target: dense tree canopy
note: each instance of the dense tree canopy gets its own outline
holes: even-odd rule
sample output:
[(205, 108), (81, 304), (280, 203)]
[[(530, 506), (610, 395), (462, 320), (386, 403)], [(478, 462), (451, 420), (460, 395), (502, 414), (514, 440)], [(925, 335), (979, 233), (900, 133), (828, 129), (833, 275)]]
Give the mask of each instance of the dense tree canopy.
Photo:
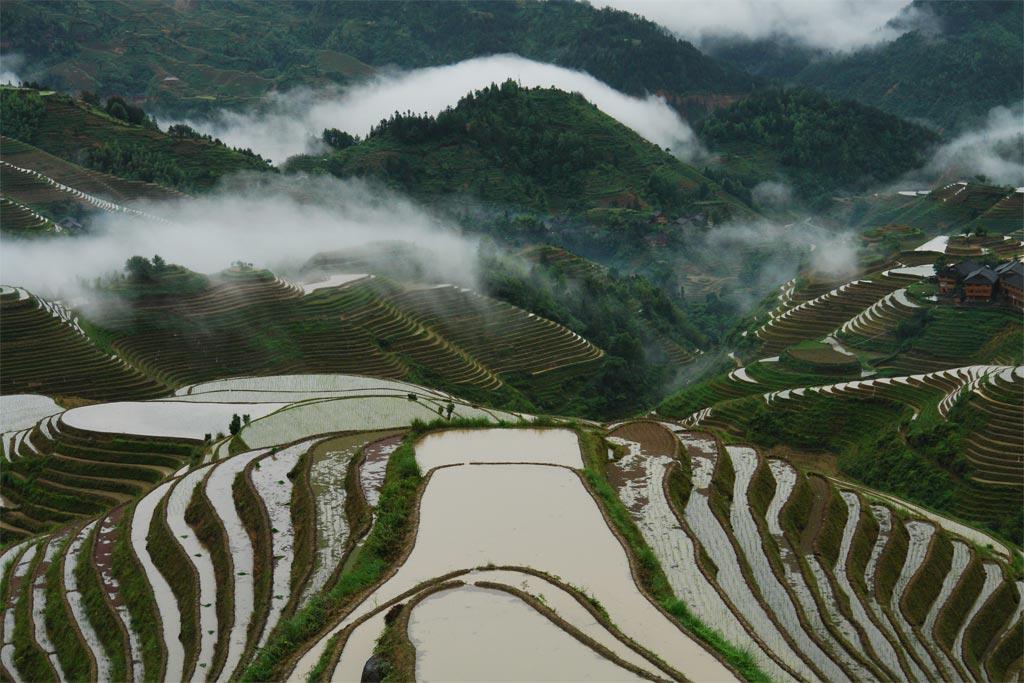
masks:
[(742, 145), (764, 148), (777, 157), (783, 169), (793, 177), (805, 197), (816, 197), (837, 189), (855, 190), (892, 179), (922, 165), (931, 146), (938, 142), (939, 136), (930, 130), (868, 106), (850, 101), (833, 100), (808, 89), (799, 88), (788, 90), (771, 90), (758, 93), (711, 115), (699, 127), (700, 136), (712, 146)]
[(548, 210), (581, 209), (600, 204), (632, 208), (673, 210), (703, 198), (719, 204), (722, 216), (745, 209), (741, 203), (723, 193), (717, 184), (601, 111), (578, 94), (543, 88), (527, 89), (510, 80), (469, 94), (436, 116), (397, 112), (375, 125), (366, 139), (357, 144), (347, 145), (325, 157), (292, 159), (285, 169), (304, 171), (325, 170), (337, 176), (373, 176), (420, 197), (469, 193), (489, 202)]

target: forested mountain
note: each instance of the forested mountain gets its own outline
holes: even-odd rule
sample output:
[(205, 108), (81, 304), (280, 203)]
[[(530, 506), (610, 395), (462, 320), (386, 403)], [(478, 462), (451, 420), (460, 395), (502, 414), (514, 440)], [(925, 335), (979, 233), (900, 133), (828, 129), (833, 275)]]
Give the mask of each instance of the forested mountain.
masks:
[(716, 111), (701, 123), (698, 129), (702, 138), (712, 149), (721, 152), (721, 164), (732, 174), (752, 186), (776, 171), (793, 184), (804, 198), (813, 201), (837, 190), (858, 190), (893, 179), (924, 164), (927, 150), (940, 139), (931, 130), (857, 102), (831, 99), (808, 89), (770, 90), (757, 93), (727, 108)]
[(723, 40), (705, 46), (714, 56), (757, 75), (789, 83), (805, 85), (837, 97), (854, 99), (906, 118), (923, 121), (947, 131), (957, 131), (978, 122), (993, 106), (1013, 106), (1024, 100), (1024, 82), (1020, 66), (1024, 61), (1024, 3), (1019, 0), (954, 0), (942, 1), (915, 0), (891, 23), (910, 30), (894, 40), (847, 54), (829, 54), (803, 47), (789, 38), (774, 38), (755, 41)]
[(407, 68), (446, 64), (472, 57), (509, 52), (586, 72), (631, 95), (658, 92), (674, 97), (711, 94), (737, 95), (750, 91), (758, 80), (702, 54), (692, 44), (674, 37), (659, 26), (635, 15), (575, 2), (533, 4), (478, 2), (203, 2), (125, 1), (33, 3), (11, 0), (0, 11), (5, 28), (5, 50), (22, 53), (48, 84), (65, 90), (94, 90), (103, 94), (144, 95), (168, 108), (209, 108), (212, 98), (221, 104), (241, 103), (273, 90), (304, 84), (352, 81), (373, 72), (373, 67), (396, 65)]
[(249, 150), (235, 150), (181, 125), (163, 133), (141, 108), (127, 103), (120, 97), (108, 98), (104, 106), (94, 94), (87, 94), (88, 101), (53, 92), (26, 88), (2, 87), (0, 91), (0, 133), (59, 157), (86, 167), (132, 180), (157, 183), (187, 192), (208, 189), (225, 173), (243, 170), (267, 170), (270, 164)]
[(597, 109), (580, 95), (550, 89), (523, 89), (511, 80), (468, 95), (436, 117), (399, 113), (377, 125), (366, 140), (322, 157), (296, 157), (285, 170), (326, 171), (340, 177), (365, 176), (381, 178), (391, 185), (423, 198), (450, 197), (467, 194), (489, 203), (549, 210), (580, 210), (596, 206), (674, 210), (700, 201), (718, 213), (719, 219), (751, 212), (708, 178)]

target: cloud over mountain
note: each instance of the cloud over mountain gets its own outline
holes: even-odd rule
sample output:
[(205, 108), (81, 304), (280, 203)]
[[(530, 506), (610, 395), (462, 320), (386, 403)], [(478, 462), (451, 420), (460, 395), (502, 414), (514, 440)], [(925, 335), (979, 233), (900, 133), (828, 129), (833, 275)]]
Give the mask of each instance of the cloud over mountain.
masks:
[(805, 45), (832, 50), (846, 51), (897, 37), (901, 30), (885, 25), (908, 4), (907, 0), (720, 0), (714, 2), (664, 2), (656, 0), (603, 0), (598, 4), (639, 14), (688, 39), (698, 42), (704, 37), (737, 35), (755, 39), (786, 35)]
[(220, 138), (230, 146), (250, 148), (277, 163), (283, 162), (287, 157), (317, 149), (319, 136), (325, 128), (337, 128), (355, 135), (365, 136), (372, 126), (396, 111), (435, 114), (450, 106), (471, 91), (510, 79), (517, 80), (523, 87), (551, 87), (580, 93), (604, 112), (659, 146), (669, 148), (678, 156), (689, 159), (699, 151), (699, 145), (690, 127), (663, 99), (654, 96), (635, 98), (617, 91), (588, 74), (511, 55), (498, 55), (468, 60), (452, 65), (389, 73), (344, 90), (317, 91), (301, 90), (272, 94), (258, 111), (222, 111), (210, 119), (194, 119), (184, 121), (197, 129)]

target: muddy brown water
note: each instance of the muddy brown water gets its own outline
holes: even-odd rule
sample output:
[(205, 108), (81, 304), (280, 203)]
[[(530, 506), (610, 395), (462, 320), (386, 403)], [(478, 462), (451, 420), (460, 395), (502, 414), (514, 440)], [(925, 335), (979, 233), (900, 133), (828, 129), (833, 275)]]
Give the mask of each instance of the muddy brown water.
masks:
[[(490, 564), (528, 566), (551, 572), (599, 599), (622, 632), (648, 647), (694, 680), (735, 680), (731, 672), (704, 649), (681, 632), (642, 595), (634, 583), (625, 551), (611, 532), (598, 507), (576, 474), (566, 468), (519, 464), (451, 467), (435, 471), (423, 495), (417, 539), (412, 552), (399, 571), (301, 659), (291, 678), (303, 679), (319, 658), (327, 639), (348, 623), (421, 582), (457, 570)], [(365, 662), (370, 652), (350, 642), (338, 670), (344, 670), (345, 660)]]
[(388, 459), (401, 443), (403, 436), (399, 434), (384, 438), (364, 446), (364, 458), (359, 469), (360, 484), (368, 505), (374, 509), (379, 501), (380, 490), (384, 481)]
[(437, 593), (426, 598), (412, 610), (408, 627), (409, 636), (416, 649), (416, 680), (421, 681), (590, 681), (638, 681), (643, 679), (603, 657), (555, 625), (519, 598), (500, 591), (470, 585)]
[(471, 430), (453, 430), (428, 434), (416, 444), (416, 459), (422, 473), (426, 474), (429, 470), (451, 464), (486, 463), (530, 463), (560, 465), (572, 468), (582, 469), (583, 463), (577, 435), (573, 431), (565, 429), (508, 429)]

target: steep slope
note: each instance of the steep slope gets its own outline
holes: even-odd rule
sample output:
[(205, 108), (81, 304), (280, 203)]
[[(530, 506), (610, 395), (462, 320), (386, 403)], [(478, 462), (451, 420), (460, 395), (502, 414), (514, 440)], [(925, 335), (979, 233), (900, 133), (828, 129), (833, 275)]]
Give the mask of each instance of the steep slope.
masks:
[(1021, 411), (1021, 323), (1019, 313), (1002, 302), (966, 305), (932, 295), (936, 287), (924, 279), (933, 271), (930, 265), (863, 273), (853, 280), (816, 279), (808, 274), (784, 286), (774, 308), (733, 339), (746, 349), (744, 367), (718, 372), (678, 392), (659, 407), (659, 413), (716, 430), (726, 438), (805, 452), (814, 460), (832, 460), (842, 473), (921, 504), (982, 524), (1020, 543), (1022, 492), (1018, 460), (1020, 430), (1024, 428), (1024, 415)]
[(436, 201), (469, 194), (499, 206), (513, 204), (537, 209), (560, 210), (606, 206), (675, 209), (709, 198), (725, 207), (726, 215), (750, 215), (751, 211), (698, 172), (597, 109), (581, 96), (552, 89), (522, 89), (513, 80), (470, 94), (436, 117), (398, 114), (378, 125), (365, 141), (324, 157), (299, 157), (289, 162), (286, 171), (326, 171), (338, 176), (376, 176), (421, 198)]
[[(681, 107), (703, 111), (707, 94), (734, 96), (749, 91), (757, 79), (715, 61), (653, 23), (626, 12), (596, 9), (584, 3), (397, 2), (384, 4), (281, 2), (192, 3), (136, 2), (35, 3), (14, 1), (4, 4), (1, 15), (9, 47), (46, 67), (47, 82), (56, 87), (112, 94), (144, 95), (166, 108), (243, 103), (274, 89), (357, 79), (389, 64), (410, 68), (439, 65), (474, 57), (506, 52), (585, 71), (615, 88), (637, 95), (658, 92), (674, 98)], [(174, 38), (154, 38), (163, 32)]]
[(166, 391), (166, 387), (101, 349), (85, 332), (75, 314), (63, 307), (36, 297), (23, 290), (4, 286), (0, 292), (0, 314), (3, 320), (0, 349), (0, 362), (4, 367), (0, 389), (5, 394), (36, 393), (104, 400), (120, 397), (152, 397)]
[(196, 137), (180, 137), (123, 121), (82, 100), (58, 93), (0, 86), (0, 104), (4, 112), (0, 132), (63, 159), (130, 180), (158, 183), (186, 191), (209, 189), (222, 175), (239, 170), (267, 170), (268, 164), (257, 156), (229, 148), (215, 141)]
[[(389, 280), (364, 275), (300, 287), (281, 280), (266, 271), (229, 270), (210, 279), (167, 265), (147, 283), (125, 284), (102, 301), (86, 320), (56, 304), (37, 299), (20, 290), (4, 289), (4, 393), (47, 393), (90, 398), (150, 396), (184, 384), (229, 376), (283, 373), (354, 373), (385, 378), (412, 377), (440, 386), (452, 386), (489, 403), (530, 406), (533, 400), (567, 409), (572, 397), (558, 391), (602, 366), (604, 352), (571, 330), (508, 304), (452, 286), (403, 286)], [(57, 351), (67, 363), (55, 364), (52, 353)]]

